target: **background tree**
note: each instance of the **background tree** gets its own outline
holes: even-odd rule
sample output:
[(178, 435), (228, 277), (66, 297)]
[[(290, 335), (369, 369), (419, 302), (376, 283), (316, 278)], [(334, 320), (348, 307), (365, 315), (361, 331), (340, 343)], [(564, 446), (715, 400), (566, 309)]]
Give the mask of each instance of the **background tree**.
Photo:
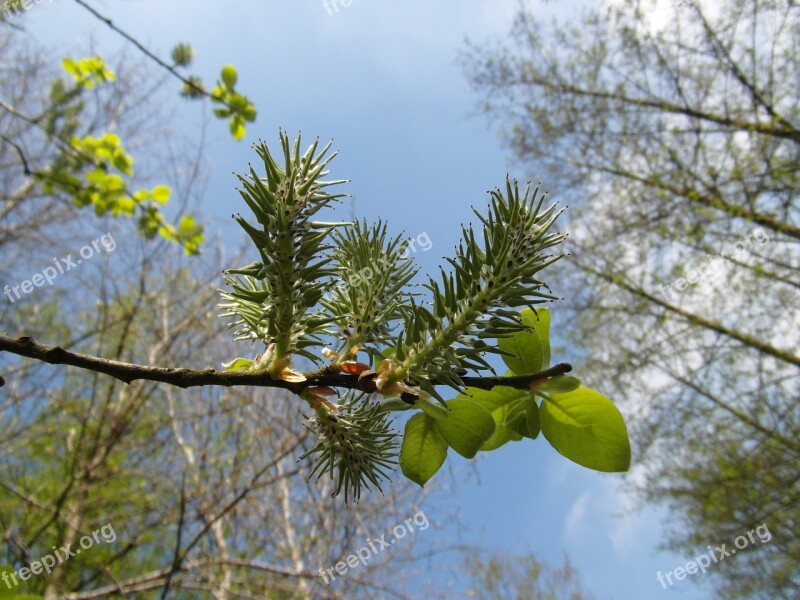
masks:
[(555, 284), (570, 298), (572, 335), (587, 344), (586, 361), (593, 383), (604, 382), (626, 397), (643, 468), (643, 498), (670, 505), (674, 519), (667, 544), (685, 554), (734, 538), (764, 521), (775, 535), (769, 544), (742, 551), (715, 570), (724, 597), (790, 597), (800, 584), (800, 514), (798, 369), (800, 332), (798, 174), (800, 167), (800, 7), (787, 1), (657, 2), (631, 0), (588, 11), (571, 23), (543, 24), (531, 10), (521, 9), (508, 39), (469, 47), (462, 56), (468, 77), (516, 158), (546, 177), (546, 185), (570, 201), (571, 266)]
[[(0, 478), (0, 523), (6, 536), (2, 564), (27, 564), (59, 548), (108, 523), (114, 527), (116, 539), (57, 566), (48, 577), (31, 577), (28, 590), (51, 598), (149, 597), (199, 597), (374, 597), (376, 591), (403, 597), (403, 585), (390, 584), (381, 574), (389, 557), (397, 567), (414, 559), (413, 538), (372, 560), (351, 577), (326, 585), (318, 573), (319, 568), (332, 566), (364, 544), (364, 540), (415, 514), (415, 502), (424, 497), (406, 485), (385, 496), (364, 497), (356, 513), (331, 500), (332, 482), (309, 486), (306, 470), (297, 465), (297, 457), (312, 446), (293, 405), (271, 393), (205, 388), (188, 392), (148, 383), (127, 386), (77, 372), (55, 377), (51, 369), (25, 360), (3, 370), (9, 385), (4, 389)], [(72, 315), (68, 324), (60, 321), (54, 306), (20, 310), (19, 326), (34, 318), (50, 331), (72, 341), (70, 347), (127, 360), (140, 356), (152, 364), (188, 362), (200, 347), (209, 366), (224, 358), (224, 323), (208, 314), (219, 270), (206, 265), (206, 279), (194, 280), (178, 256), (172, 266), (164, 264), (165, 270), (153, 275), (149, 256), (124, 284), (117, 277), (92, 277), (98, 298), (109, 298)]]
[[(111, 85), (117, 77), (101, 56), (63, 57), (60, 75), (38, 55), (24, 49), (34, 43), (25, 37), (21, 17), (31, 4), (4, 1), (1, 16), (6, 82), (10, 94), (0, 101), (4, 130), (0, 134), (4, 163), (10, 167), (5, 174), (6, 195), (0, 221), (3, 244), (16, 231), (19, 240), (19, 221), (41, 219), (40, 204), (56, 202), (61, 210), (91, 207), (98, 216), (135, 217), (140, 231), (149, 239), (159, 236), (182, 245), (187, 253), (196, 255), (203, 240), (203, 227), (185, 213), (174, 226), (165, 219), (161, 207), (169, 201), (173, 189), (162, 183), (149, 187), (139, 187), (142, 182), (150, 183), (126, 149), (143, 134), (152, 133), (165, 141), (166, 153), (175, 152), (168, 129), (154, 131), (151, 124), (160, 121), (146, 111), (157, 105), (149, 97), (162, 87), (164, 77), (141, 77), (141, 68), (125, 77), (128, 87)], [(82, 0), (75, 0), (76, 4), (129, 42), (142, 56), (182, 83), (180, 94), (188, 99), (208, 98), (215, 105), (214, 116), (228, 120), (231, 137), (240, 141), (246, 133), (245, 123), (255, 121), (257, 111), (250, 101), (236, 90), (238, 75), (234, 65), (224, 66), (215, 87), (209, 92), (199, 76), (182, 74), (193, 60), (194, 52), (190, 45), (181, 42), (174, 47), (169, 61), (160, 58), (109, 19)], [(141, 161), (146, 169), (158, 164), (163, 152), (154, 153)], [(4, 222), (14, 216), (15, 226), (9, 229)], [(132, 138), (121, 138), (121, 133), (132, 133)], [(17, 45), (24, 50), (16, 54)], [(42, 77), (49, 79), (45, 87)], [(23, 82), (34, 85), (16, 85)]]
[(582, 589), (577, 572), (566, 557), (563, 566), (557, 567), (536, 559), (533, 555), (516, 556), (497, 554), (491, 555), (484, 559), (479, 554), (471, 553), (464, 556), (465, 564), (474, 583), (467, 592), (467, 598), (478, 600), (589, 600), (590, 596)]

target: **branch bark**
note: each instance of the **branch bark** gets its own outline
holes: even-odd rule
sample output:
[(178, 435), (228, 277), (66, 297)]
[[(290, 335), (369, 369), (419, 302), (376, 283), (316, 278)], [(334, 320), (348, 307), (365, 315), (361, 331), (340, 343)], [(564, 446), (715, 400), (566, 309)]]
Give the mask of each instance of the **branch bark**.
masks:
[[(182, 388), (202, 386), (250, 386), (280, 388), (299, 394), (306, 388), (320, 386), (368, 391), (357, 376), (345, 374), (330, 366), (305, 373), (306, 382), (290, 382), (273, 379), (265, 372), (219, 371), (214, 369), (196, 370), (184, 368), (145, 366), (68, 351), (58, 346), (43, 344), (29, 337), (12, 338), (0, 335), (0, 352), (6, 352), (52, 364), (62, 364), (108, 375), (127, 384), (138, 379), (163, 383)], [(488, 390), (498, 386), (526, 389), (538, 382), (570, 372), (573, 367), (568, 363), (560, 363), (548, 369), (532, 374), (513, 376), (459, 377), (465, 386)], [(448, 385), (447, 383), (434, 380), (432, 385)]]

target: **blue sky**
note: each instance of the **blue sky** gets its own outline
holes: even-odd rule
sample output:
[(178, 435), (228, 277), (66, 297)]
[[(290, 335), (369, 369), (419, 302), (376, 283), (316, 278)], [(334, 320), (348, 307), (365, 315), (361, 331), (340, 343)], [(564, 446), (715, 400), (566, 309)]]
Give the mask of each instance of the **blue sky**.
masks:
[[(154, 51), (165, 57), (175, 42), (189, 41), (197, 52), (192, 70), (211, 83), (225, 64), (232, 63), (239, 69), (239, 88), (254, 102), (260, 113), (243, 143), (231, 142), (224, 123), (212, 123), (206, 152), (210, 171), (209, 187), (201, 205), (207, 226), (238, 246), (242, 237), (229, 215), (242, 207), (231, 172), (241, 172), (255, 156), (249, 144), (261, 137), (274, 145), (279, 126), (293, 134), (300, 130), (307, 140), (332, 138), (341, 155), (332, 163), (332, 176), (353, 180), (348, 186), (358, 217), (388, 219), (392, 231), (416, 236), (426, 232), (432, 243), (431, 251), (414, 254), (424, 271), (432, 272), (457, 241), (461, 222), (470, 219), (469, 205), (484, 206), (488, 189), (501, 185), (507, 172), (520, 179), (547, 180), (547, 174), (519, 171), (481, 115), (476, 114), (474, 98), (455, 59), (466, 38), (477, 41), (506, 32), (517, 5), (517, 0), (482, 1), (356, 0), (330, 15), (320, 0), (284, 2), (171, 0), (137, 0), (96, 6)], [(477, 473), (467, 484), (434, 498), (428, 518), (436, 524), (435, 504), (457, 502), (465, 530), (451, 528), (419, 537), (421, 544), (438, 545), (437, 535), (511, 552), (533, 551), (540, 558), (559, 563), (567, 551), (595, 598), (634, 599), (677, 597), (688, 599), (707, 597), (686, 582), (664, 592), (656, 580), (656, 571), (670, 571), (694, 557), (656, 552), (662, 516), (653, 511), (629, 513), (633, 502), (624, 489), (632, 485), (620, 476), (589, 472), (566, 461), (541, 440), (509, 445), (478, 460)], [(119, 48), (121, 40), (72, 2), (34, 4), (26, 18), (26, 25), (40, 40), (46, 35), (53, 47), (84, 48), (90, 34), (98, 52), (110, 55)], [(537, 0), (530, 5), (543, 14), (568, 15), (578, 5), (564, 0), (544, 3)], [(577, 356), (554, 356), (558, 362), (575, 360)], [(554, 330), (559, 328), (558, 309), (554, 306)], [(459, 467), (466, 461), (451, 455), (450, 459)], [(558, 200), (558, 190), (550, 190), (551, 199)]]

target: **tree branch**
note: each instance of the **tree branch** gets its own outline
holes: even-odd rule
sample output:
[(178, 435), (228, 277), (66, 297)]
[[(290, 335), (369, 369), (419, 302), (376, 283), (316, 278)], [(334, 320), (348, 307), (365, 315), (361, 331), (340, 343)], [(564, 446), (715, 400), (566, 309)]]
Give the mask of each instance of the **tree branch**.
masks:
[(594, 166), (596, 169), (618, 177), (623, 177), (653, 188), (664, 190), (681, 198), (685, 198), (688, 202), (700, 204), (723, 212), (729, 217), (742, 219), (765, 227), (793, 238), (800, 240), (800, 227), (794, 226), (789, 222), (770, 215), (754, 211), (745, 207), (732, 204), (724, 200), (720, 195), (704, 194), (692, 188), (676, 186), (652, 177), (643, 176), (622, 168)]
[[(711, 47), (720, 63), (727, 64), (732, 74), (750, 93), (754, 101), (760, 105), (769, 115), (773, 120), (787, 130), (800, 134), (797, 128), (789, 121), (777, 112), (773, 104), (767, 100), (758, 88), (756, 83), (749, 80), (729, 51), (718, 37), (717, 33), (705, 17), (698, 3), (694, 2), (690, 5), (698, 17)], [(797, 136), (792, 139), (797, 140)]]
[[(366, 384), (371, 382), (361, 381), (358, 376), (343, 374), (330, 365), (304, 374), (306, 382), (294, 382), (272, 379), (266, 372), (218, 371), (214, 369), (198, 370), (181, 368), (145, 366), (97, 357), (68, 351), (58, 346), (42, 344), (30, 337), (13, 338), (0, 336), (0, 352), (6, 352), (52, 364), (62, 364), (108, 375), (128, 384), (135, 380), (145, 380), (164, 383), (182, 388), (201, 386), (251, 386), (280, 388), (299, 394), (308, 387), (321, 386), (371, 391)], [(502, 376), (474, 377), (461, 376), (461, 380), (465, 386), (489, 390), (497, 386), (504, 386), (520, 389), (528, 389), (532, 384), (570, 372), (573, 367), (568, 363), (560, 363), (550, 368), (533, 374), (506, 377)], [(432, 385), (449, 385), (444, 382), (434, 380)]]
[(717, 333), (739, 342), (756, 350), (761, 353), (793, 365), (800, 368), (800, 356), (793, 354), (788, 350), (783, 350), (737, 330), (726, 327), (722, 323), (708, 319), (660, 299), (641, 288), (627, 282), (625, 277), (619, 274), (611, 272), (602, 272), (576, 260), (573, 255), (573, 261), (580, 268), (586, 272), (596, 276), (603, 280), (681, 317), (691, 324)]
[[(87, 3), (82, 0), (75, 0), (76, 3), (82, 7), (107, 26), (132, 44), (148, 58), (167, 71), (185, 85), (201, 95), (211, 98), (211, 94), (203, 88), (198, 86), (195, 82), (181, 74), (174, 65), (170, 65), (144, 46), (141, 42), (114, 24), (112, 20), (100, 13)], [(232, 109), (231, 105), (220, 99), (219, 102)]]
[(629, 96), (619, 93), (602, 90), (595, 91), (564, 83), (554, 83), (546, 79), (528, 75), (520, 79), (517, 83), (537, 86), (564, 94), (593, 99), (612, 100), (636, 107), (652, 109), (661, 112), (679, 115), (694, 119), (716, 123), (728, 128), (760, 134), (778, 138), (792, 140), (796, 142), (800, 141), (800, 132), (788, 125), (783, 125), (783, 118), (779, 121), (782, 126), (777, 126), (765, 123), (748, 121), (701, 111), (692, 107), (681, 106), (664, 100), (651, 100)]

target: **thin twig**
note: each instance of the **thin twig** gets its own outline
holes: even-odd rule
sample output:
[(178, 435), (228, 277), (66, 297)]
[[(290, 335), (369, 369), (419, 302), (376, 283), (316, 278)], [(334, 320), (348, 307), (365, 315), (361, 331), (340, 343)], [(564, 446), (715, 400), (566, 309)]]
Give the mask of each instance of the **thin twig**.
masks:
[[(113, 23), (111, 19), (101, 14), (91, 6), (82, 0), (75, 0), (76, 3), (84, 8), (99, 20), (104, 23), (111, 29), (133, 44), (137, 49), (186, 85), (186, 86), (199, 93), (210, 98), (212, 97), (209, 92), (188, 78), (182, 75), (174, 66), (167, 63), (148, 49), (134, 37), (118, 27)], [(217, 99), (219, 101), (229, 107), (223, 100)]]
[(10, 144), (16, 151), (18, 155), (23, 166), (23, 170), (24, 174), (28, 177), (34, 174), (33, 173), (30, 168), (26, 157), (20, 145), (4, 135), (0, 135), (0, 139)]

